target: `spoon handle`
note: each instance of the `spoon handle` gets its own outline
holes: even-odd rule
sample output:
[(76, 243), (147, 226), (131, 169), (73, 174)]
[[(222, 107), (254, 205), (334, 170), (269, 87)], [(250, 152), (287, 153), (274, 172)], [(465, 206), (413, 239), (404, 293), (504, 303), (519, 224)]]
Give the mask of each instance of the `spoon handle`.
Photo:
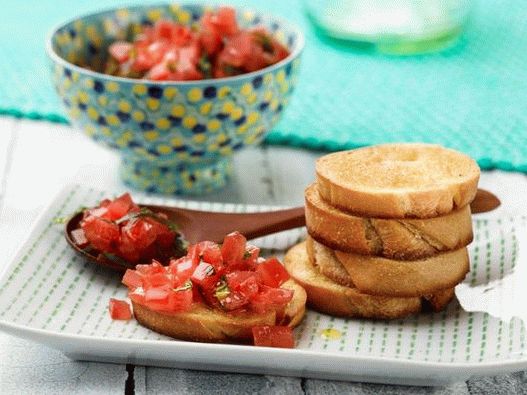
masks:
[[(247, 240), (286, 230), (304, 226), (305, 222), (304, 207), (297, 207), (283, 210), (251, 213), (234, 213), (208, 212), (188, 210), (180, 211), (178, 216), (184, 236), (190, 243), (194, 243), (204, 240), (209, 240), (217, 242), (222, 242), (225, 235), (234, 231), (238, 231), (246, 236)], [(177, 209), (172, 209), (172, 211), (177, 211)]]

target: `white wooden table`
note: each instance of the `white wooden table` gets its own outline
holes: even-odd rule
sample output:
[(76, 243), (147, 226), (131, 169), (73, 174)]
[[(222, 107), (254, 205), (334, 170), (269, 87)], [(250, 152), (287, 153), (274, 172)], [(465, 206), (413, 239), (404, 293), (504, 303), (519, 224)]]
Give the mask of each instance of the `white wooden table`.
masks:
[[(71, 361), (54, 350), (0, 333), (0, 394), (47, 394), (128, 393), (132, 394), (195, 393), (280, 393), (284, 394), (327, 393), (375, 394), (379, 393), (450, 394), (527, 393), (527, 372), (472, 380), (441, 388), (404, 387), (281, 377), (220, 373)], [(125, 188), (117, 177), (118, 158), (114, 154), (99, 147), (69, 127), (48, 123), (0, 117), (0, 272), (5, 268), (22, 242), (27, 231), (40, 212), (67, 181), (80, 180), (103, 189)], [(290, 205), (300, 205), (303, 201), (303, 189), (314, 179), (314, 161), (321, 153), (278, 147), (262, 147), (242, 151), (235, 158), (235, 174), (227, 190), (200, 199), (223, 202)], [(527, 177), (521, 174), (494, 171), (483, 173), (480, 185), (496, 193), (504, 203), (493, 215), (527, 213)]]

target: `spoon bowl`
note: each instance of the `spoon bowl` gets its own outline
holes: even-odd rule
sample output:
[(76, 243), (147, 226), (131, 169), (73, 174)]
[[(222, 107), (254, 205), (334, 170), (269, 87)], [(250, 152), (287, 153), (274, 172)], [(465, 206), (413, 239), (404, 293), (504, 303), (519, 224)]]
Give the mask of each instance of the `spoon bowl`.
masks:
[[(248, 240), (278, 232), (305, 226), (304, 206), (282, 210), (247, 213), (235, 213), (213, 212), (157, 205), (140, 205), (141, 208), (146, 208), (154, 212), (165, 214), (169, 220), (177, 224), (181, 235), (187, 242), (193, 244), (205, 240), (210, 240), (218, 243), (222, 242), (225, 235), (234, 231), (240, 231)], [(77, 213), (66, 222), (65, 229), (65, 237), (70, 246), (85, 258), (97, 264), (119, 271), (123, 271), (127, 268), (132, 268), (136, 265), (120, 260), (116, 262), (110, 259), (105, 255), (90, 249), (82, 248), (76, 244), (71, 234), (73, 230), (80, 228), (83, 213)], [(488, 191), (479, 189), (474, 200), (471, 204), (472, 213), (476, 214), (491, 211), (497, 208), (502, 203), (495, 195)]]

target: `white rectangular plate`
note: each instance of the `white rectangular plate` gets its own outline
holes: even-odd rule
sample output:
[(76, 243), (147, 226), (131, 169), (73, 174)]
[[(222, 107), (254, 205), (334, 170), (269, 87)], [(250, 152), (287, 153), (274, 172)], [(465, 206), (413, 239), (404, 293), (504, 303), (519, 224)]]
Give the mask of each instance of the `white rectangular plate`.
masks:
[[(309, 310), (304, 321), (295, 331), (297, 346), (294, 350), (232, 345), (205, 344), (172, 340), (142, 327), (134, 320), (126, 322), (111, 320), (107, 309), (109, 297), (126, 298), (127, 289), (120, 284), (120, 276), (90, 264), (75, 254), (65, 242), (62, 225), (57, 225), (53, 219), (75, 212), (80, 207), (93, 205), (113, 193), (94, 190), (78, 185), (72, 185), (63, 190), (41, 217), (14, 261), (7, 267), (0, 282), (0, 329), (11, 334), (38, 342), (57, 349), (74, 359), (141, 364), (264, 374), (272, 374), (356, 381), (366, 381), (398, 384), (435, 385), (468, 379), (473, 376), (491, 375), (527, 369), (526, 327), (520, 320), (512, 320), (509, 324), (482, 313), (469, 313), (462, 310), (457, 302), (452, 302), (445, 312), (434, 314), (426, 313), (403, 320), (381, 321), (334, 318)], [(280, 254), (303, 237), (303, 231), (296, 230), (258, 240), (261, 246), (274, 251), (268, 253)], [(222, 211), (262, 210), (266, 208), (177, 201), (177, 205)], [(486, 271), (493, 262), (490, 252), (481, 250), (472, 255), (472, 278), (481, 270)], [(328, 328), (336, 329), (343, 335), (336, 340), (322, 339), (321, 331)], [(490, 238), (483, 223), (475, 227), (477, 239)], [(516, 248), (513, 239), (503, 241), (504, 251)], [(171, 203), (168, 199), (156, 203)]]

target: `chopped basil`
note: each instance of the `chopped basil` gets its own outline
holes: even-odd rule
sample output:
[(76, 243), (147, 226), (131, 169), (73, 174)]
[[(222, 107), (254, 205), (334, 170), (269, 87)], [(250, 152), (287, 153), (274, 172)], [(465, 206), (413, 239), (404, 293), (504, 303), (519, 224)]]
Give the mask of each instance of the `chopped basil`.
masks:
[(205, 79), (206, 78), (212, 78), (212, 66), (207, 54), (204, 53), (200, 58), (199, 61), (198, 66), (200, 70), (203, 74)]
[(269, 53), (273, 53), (274, 49), (271, 38), (266, 34), (261, 32), (255, 32), (254, 34), (256, 38), (260, 43), (261, 44), (264, 51)]
[(187, 280), (183, 285), (179, 287), (174, 289), (174, 291), (185, 291), (193, 288), (193, 284), (191, 280)]
[(241, 74), (243, 73), (243, 70), (232, 65), (228, 64), (224, 64), (223, 66), (223, 70), (225, 73), (226, 74), (230, 76)]
[(52, 222), (55, 224), (63, 224), (67, 223), (70, 219), (81, 213), (83, 213), (86, 209), (87, 211), (87, 207), (83, 206), (81, 206), (74, 212), (69, 216), (56, 217), (52, 219)]
[(174, 73), (177, 72), (177, 61), (172, 61), (174, 62), (167, 62), (167, 68), (169, 71)]
[(215, 292), (215, 297), (220, 301), (224, 299), (229, 296), (231, 292), (229, 288), (225, 279), (224, 277), (217, 286)]
[(180, 257), (185, 256), (187, 253), (189, 242), (183, 238), (183, 236), (179, 233), (175, 236), (173, 248), (174, 248), (174, 256), (179, 258)]
[(173, 222), (167, 219), (162, 218), (152, 211), (145, 207), (141, 207), (140, 211), (127, 214), (114, 222), (118, 225), (122, 223), (136, 218), (147, 217), (155, 219), (156, 221), (165, 225), (173, 232), (178, 232), (178, 225)]
[(251, 252), (250, 252), (246, 250), (244, 253), (243, 258), (243, 259), (247, 259), (251, 257), (252, 256)]

